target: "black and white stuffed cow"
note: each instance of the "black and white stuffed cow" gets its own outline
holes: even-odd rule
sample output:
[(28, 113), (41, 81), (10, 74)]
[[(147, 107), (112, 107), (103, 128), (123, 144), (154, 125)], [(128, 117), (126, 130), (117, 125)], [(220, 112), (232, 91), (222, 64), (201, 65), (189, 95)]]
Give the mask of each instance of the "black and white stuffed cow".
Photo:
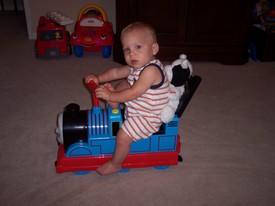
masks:
[(185, 85), (188, 79), (191, 77), (193, 70), (191, 63), (188, 60), (186, 55), (185, 54), (181, 54), (179, 59), (173, 61), (171, 65), (166, 65), (165, 68), (164, 68), (170, 82), (170, 88), (169, 101), (167, 105), (164, 108), (161, 114), (161, 120), (165, 123), (166, 123), (170, 122), (173, 118), (177, 109), (179, 102), (180, 99), (185, 89)]

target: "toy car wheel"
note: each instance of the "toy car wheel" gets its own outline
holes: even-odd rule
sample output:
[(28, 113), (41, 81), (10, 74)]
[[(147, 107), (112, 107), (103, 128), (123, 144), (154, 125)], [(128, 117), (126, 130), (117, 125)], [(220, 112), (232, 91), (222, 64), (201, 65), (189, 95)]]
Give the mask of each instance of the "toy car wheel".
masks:
[(103, 46), (102, 49), (102, 54), (103, 58), (109, 58), (111, 56), (112, 50), (112, 46)]
[(81, 46), (74, 46), (74, 50), (75, 56), (80, 57), (82, 57), (84, 52), (83, 49), (83, 47)]

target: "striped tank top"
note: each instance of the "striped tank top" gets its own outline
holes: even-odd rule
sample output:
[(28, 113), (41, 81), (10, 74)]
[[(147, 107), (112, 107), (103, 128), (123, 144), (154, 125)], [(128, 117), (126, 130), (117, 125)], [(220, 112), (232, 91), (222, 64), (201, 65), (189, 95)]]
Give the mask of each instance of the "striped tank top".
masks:
[(163, 78), (162, 82), (158, 85), (154, 85), (143, 94), (139, 97), (137, 99), (125, 102), (126, 107), (125, 112), (125, 117), (126, 119), (132, 116), (142, 116), (152, 123), (155, 123), (160, 126), (162, 123), (160, 119), (160, 115), (163, 109), (168, 102), (169, 101), (168, 97), (170, 89), (168, 79), (166, 74), (163, 68), (163, 66), (159, 60), (155, 59), (150, 62), (142, 68), (136, 69), (131, 68), (130, 73), (127, 78), (129, 85), (132, 86), (139, 77), (142, 71), (149, 66), (155, 66), (159, 69), (161, 73)]

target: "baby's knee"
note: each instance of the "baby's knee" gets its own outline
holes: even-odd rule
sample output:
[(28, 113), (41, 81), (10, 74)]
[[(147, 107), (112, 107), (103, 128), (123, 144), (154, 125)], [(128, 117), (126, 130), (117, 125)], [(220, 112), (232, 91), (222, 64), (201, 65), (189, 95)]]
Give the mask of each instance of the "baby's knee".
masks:
[(117, 135), (117, 139), (116, 140), (117, 144), (124, 144), (122, 145), (128, 144), (130, 145), (133, 141), (131, 137), (125, 132), (124, 131), (123, 129), (120, 129)]

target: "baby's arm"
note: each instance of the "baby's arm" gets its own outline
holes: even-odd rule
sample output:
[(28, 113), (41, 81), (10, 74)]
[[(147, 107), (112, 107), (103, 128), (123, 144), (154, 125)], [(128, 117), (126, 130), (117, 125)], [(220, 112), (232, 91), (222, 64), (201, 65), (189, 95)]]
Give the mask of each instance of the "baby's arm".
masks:
[(99, 98), (103, 98), (103, 99), (112, 101), (117, 102), (124, 102), (136, 99), (144, 93), (153, 85), (157, 84), (161, 82), (162, 78), (160, 71), (154, 66), (149, 66), (151, 67), (146, 68), (141, 74), (138, 80), (134, 83), (132, 87), (118, 91), (119, 90), (113, 91), (111, 91), (107, 88), (103, 87), (99, 87), (96, 91), (96, 96)]
[(130, 68), (127, 66), (120, 66), (122, 67), (117, 67), (111, 68), (98, 75), (89, 75), (85, 77), (85, 82), (87, 83), (92, 80), (96, 82), (97, 84), (102, 83), (104, 83), (120, 79), (122, 79), (128, 76), (129, 72), (130, 72)]

